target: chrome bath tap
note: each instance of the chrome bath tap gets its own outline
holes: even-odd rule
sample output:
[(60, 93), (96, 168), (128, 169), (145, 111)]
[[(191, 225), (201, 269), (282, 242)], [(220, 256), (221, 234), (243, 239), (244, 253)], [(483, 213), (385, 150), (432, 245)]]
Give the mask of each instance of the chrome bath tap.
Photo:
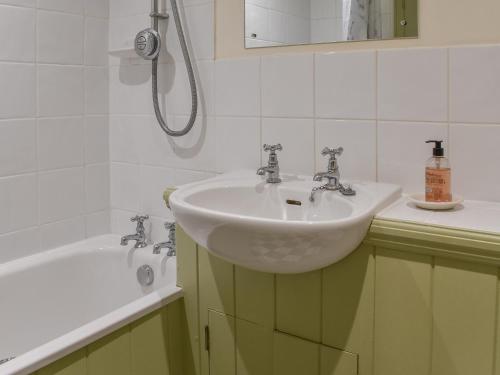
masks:
[(310, 197), (310, 201), (314, 203), (315, 197), (315, 193), (318, 191), (322, 191), (326, 190), (331, 191), (340, 191), (344, 195), (355, 195), (356, 193), (351, 186), (347, 185), (343, 186), (340, 182), (340, 175), (337, 157), (343, 154), (343, 150), (342, 146), (336, 149), (332, 149), (325, 147), (321, 153), (324, 156), (329, 156), (328, 167), (326, 172), (316, 173), (313, 178), (314, 181), (322, 181), (326, 179), (327, 183), (319, 187), (313, 188)]
[(168, 241), (159, 243), (154, 245), (153, 250), (153, 254), (159, 254), (161, 253), (161, 249), (168, 249), (167, 256), (171, 257), (176, 255), (176, 251), (175, 228), (175, 222), (166, 222), (164, 225), (169, 234), (168, 239)]
[(269, 153), (268, 166), (262, 167), (257, 170), (257, 175), (264, 176), (267, 172), (268, 176), (265, 182), (274, 184), (279, 183), (282, 181), (280, 177), (280, 169), (277, 155), (275, 151), (282, 151), (282, 144), (270, 145), (264, 144), (263, 149)]
[(137, 215), (131, 218), (131, 222), (137, 222), (136, 233), (134, 234), (123, 236), (121, 239), (121, 246), (127, 246), (129, 241), (137, 241), (133, 248), (143, 248), (147, 246), (145, 230), (144, 223), (145, 220), (149, 219), (149, 215), (141, 216)]

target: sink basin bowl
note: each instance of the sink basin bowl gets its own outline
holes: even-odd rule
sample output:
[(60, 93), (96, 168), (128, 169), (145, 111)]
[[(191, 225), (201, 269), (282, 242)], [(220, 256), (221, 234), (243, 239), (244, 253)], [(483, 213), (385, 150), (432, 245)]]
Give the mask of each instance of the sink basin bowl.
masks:
[(344, 196), (337, 192), (324, 191), (316, 193), (314, 202), (309, 201), (310, 190), (320, 183), (313, 182), (311, 177), (284, 175), (280, 184), (267, 184), (263, 178), (249, 171), (223, 175), (201, 182), (182, 186), (170, 196), (169, 202), (177, 221), (189, 236), (216, 256), (241, 266), (259, 271), (277, 273), (301, 273), (325, 267), (342, 259), (358, 247), (366, 234), (372, 219), (378, 211), (394, 201), (402, 194), (400, 188), (394, 185), (375, 183), (354, 183), (353, 187), (358, 193), (354, 196)]

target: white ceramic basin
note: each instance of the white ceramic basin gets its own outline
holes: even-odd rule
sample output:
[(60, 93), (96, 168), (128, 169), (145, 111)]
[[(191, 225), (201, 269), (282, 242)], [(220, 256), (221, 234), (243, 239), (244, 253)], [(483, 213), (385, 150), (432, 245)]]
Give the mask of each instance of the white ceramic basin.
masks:
[(277, 273), (299, 273), (318, 269), (339, 261), (358, 247), (366, 234), (373, 216), (380, 210), (401, 196), (400, 188), (394, 185), (374, 183), (354, 183), (353, 187), (358, 193), (354, 196), (343, 196), (338, 192), (316, 192), (314, 203), (309, 201), (311, 189), (320, 184), (312, 181), (312, 177), (284, 175), (282, 184), (267, 184), (263, 178), (249, 171), (245, 171), (221, 176), (201, 182), (182, 186), (170, 196), (170, 205), (178, 222), (188, 235), (215, 255), (235, 264), (259, 271)]

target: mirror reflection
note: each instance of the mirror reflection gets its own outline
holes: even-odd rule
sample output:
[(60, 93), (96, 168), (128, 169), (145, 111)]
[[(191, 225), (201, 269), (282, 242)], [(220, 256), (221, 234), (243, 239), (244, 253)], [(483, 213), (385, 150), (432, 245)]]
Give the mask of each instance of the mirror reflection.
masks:
[(418, 7), (417, 0), (245, 0), (245, 44), (246, 48), (351, 41), (360, 41), (418, 37)]

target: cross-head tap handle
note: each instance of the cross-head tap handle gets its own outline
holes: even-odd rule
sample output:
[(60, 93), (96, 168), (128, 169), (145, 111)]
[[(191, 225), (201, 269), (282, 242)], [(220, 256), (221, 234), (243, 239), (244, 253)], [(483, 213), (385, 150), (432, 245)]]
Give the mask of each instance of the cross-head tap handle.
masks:
[(263, 149), (267, 152), (275, 153), (275, 151), (282, 151), (283, 149), (282, 145), (278, 143), (279, 144), (272, 145), (264, 144)]
[(336, 148), (330, 148), (326, 147), (322, 150), (321, 154), (324, 156), (331, 156), (329, 157), (335, 159), (337, 155), (340, 156), (341, 156), (344, 150), (343, 147)]
[(136, 215), (129, 220), (132, 222), (136, 222), (142, 224), (144, 223), (144, 221), (149, 219), (149, 215), (145, 215), (141, 216), (142, 215)]

